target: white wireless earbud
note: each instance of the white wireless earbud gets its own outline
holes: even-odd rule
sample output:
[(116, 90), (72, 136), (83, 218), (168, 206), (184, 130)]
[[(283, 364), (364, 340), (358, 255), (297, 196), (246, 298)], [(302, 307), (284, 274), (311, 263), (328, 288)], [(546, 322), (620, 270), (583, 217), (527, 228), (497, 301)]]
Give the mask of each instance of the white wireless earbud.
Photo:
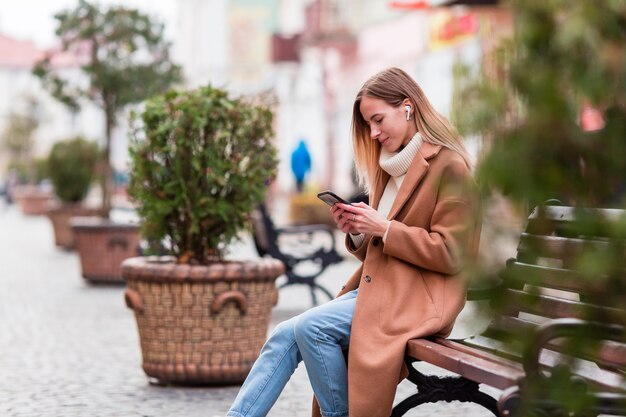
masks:
[(410, 119), (410, 113), (411, 107), (408, 105), (405, 106), (406, 116), (406, 120), (409, 121)]

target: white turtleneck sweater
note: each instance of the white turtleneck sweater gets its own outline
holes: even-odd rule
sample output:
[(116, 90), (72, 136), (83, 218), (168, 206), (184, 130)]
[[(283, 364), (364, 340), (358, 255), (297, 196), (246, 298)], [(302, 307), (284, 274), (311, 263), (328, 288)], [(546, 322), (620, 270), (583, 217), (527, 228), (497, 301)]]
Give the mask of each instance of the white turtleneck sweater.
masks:
[[(377, 211), (387, 217), (399, 190), (408, 170), (423, 141), (420, 134), (416, 133), (406, 146), (402, 150), (395, 152), (390, 152), (382, 148), (379, 161), (379, 166), (391, 176), (386, 186), (378, 205)], [(363, 233), (358, 235), (350, 235), (356, 249), (360, 247), (366, 237)], [(389, 226), (382, 239), (385, 243)]]

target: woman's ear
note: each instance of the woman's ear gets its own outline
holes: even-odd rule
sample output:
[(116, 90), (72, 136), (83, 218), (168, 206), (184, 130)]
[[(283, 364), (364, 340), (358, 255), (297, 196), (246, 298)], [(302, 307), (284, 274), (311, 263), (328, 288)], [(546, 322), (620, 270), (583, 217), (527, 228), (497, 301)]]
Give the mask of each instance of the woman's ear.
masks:
[(410, 100), (408, 98), (404, 100), (403, 99), (402, 105), (404, 108), (405, 113), (406, 111), (406, 119), (408, 122), (411, 118), (411, 117), (413, 110), (413, 106)]

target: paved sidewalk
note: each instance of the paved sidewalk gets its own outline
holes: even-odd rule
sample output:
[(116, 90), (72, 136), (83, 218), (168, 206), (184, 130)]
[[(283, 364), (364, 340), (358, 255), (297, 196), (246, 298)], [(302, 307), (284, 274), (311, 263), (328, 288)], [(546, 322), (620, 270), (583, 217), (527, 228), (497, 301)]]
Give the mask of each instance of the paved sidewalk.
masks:
[[(203, 417), (224, 416), (239, 387), (203, 387), (155, 386), (149, 384), (142, 370), (138, 336), (133, 312), (124, 305), (124, 286), (97, 286), (88, 284), (81, 278), (77, 255), (54, 247), (52, 228), (47, 217), (24, 217), (15, 206), (6, 206), (0, 201), (0, 364), (0, 416), (23, 417), (56, 417), (89, 416)], [(303, 366), (299, 367), (269, 417), (308, 416), (312, 392)], [(311, 305), (306, 289), (294, 287), (282, 290), (280, 300), (273, 313), (272, 325), (301, 312)], [(489, 412), (473, 404), (443, 404), (423, 406), (406, 415), (412, 417), (433, 415), (475, 417), (490, 416)], [(328, 269), (320, 280), (334, 291), (338, 289), (358, 264), (349, 258), (346, 262)], [(486, 323), (478, 319), (470, 305), (463, 314), (457, 334), (471, 333)], [(232, 249), (240, 257), (257, 257), (248, 238)], [(410, 384), (402, 383), (396, 401), (400, 400), (413, 392)], [(421, 369), (430, 369), (428, 365), (420, 364)]]

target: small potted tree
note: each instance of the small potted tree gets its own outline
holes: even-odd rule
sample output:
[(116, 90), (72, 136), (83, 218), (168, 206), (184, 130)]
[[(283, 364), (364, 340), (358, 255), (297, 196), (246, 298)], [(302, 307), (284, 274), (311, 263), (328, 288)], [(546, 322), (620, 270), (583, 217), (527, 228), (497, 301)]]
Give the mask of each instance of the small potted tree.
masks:
[(248, 225), (249, 214), (264, 198), (268, 181), (276, 174), (277, 154), (272, 142), (272, 114), (267, 106), (228, 96), (226, 92), (209, 86), (188, 92), (173, 91), (150, 100), (141, 116), (142, 128), (136, 128), (131, 143), (130, 195), (136, 200), (142, 223), (142, 234), (155, 248), (168, 250), (171, 256), (136, 257), (126, 260), (121, 269), (127, 283), (126, 301), (136, 314), (143, 357), (143, 368), (147, 375), (163, 382), (220, 384), (241, 382), (249, 371), (266, 337), (271, 309), (278, 297), (274, 280), (285, 271), (282, 262), (272, 259), (241, 260), (236, 257), (225, 260), (226, 245)]
[(136, 255), (139, 237), (137, 224), (115, 222), (110, 219), (112, 183), (113, 179), (110, 155), (113, 134), (124, 111), (131, 104), (138, 103), (155, 94), (163, 92), (172, 84), (181, 80), (181, 68), (169, 59), (169, 43), (165, 41), (163, 24), (153, 21), (150, 17), (136, 10), (122, 6), (113, 6), (106, 9), (99, 5), (85, 0), (79, 0), (77, 6), (54, 15), (58, 23), (56, 32), (63, 46), (57, 53), (73, 53), (80, 58), (82, 78), (68, 78), (65, 70), (52, 65), (54, 53), (45, 57), (37, 63), (33, 70), (53, 96), (74, 110), (78, 110), (85, 99), (91, 101), (102, 109), (105, 123), (102, 159), (99, 164), (100, 176), (100, 189), (102, 193), (101, 217), (75, 218), (71, 223), (74, 232), (76, 249), (80, 257), (83, 278), (91, 282), (122, 282), (120, 266), (122, 260)]
[(83, 202), (95, 177), (94, 167), (98, 159), (98, 148), (96, 144), (81, 137), (75, 137), (54, 144), (48, 157), (48, 165), (49, 175), (55, 193), (61, 204), (49, 210), (47, 214), (52, 223), (55, 236), (55, 245), (68, 250), (74, 249), (74, 238), (70, 224), (71, 217), (78, 216), (94, 216), (98, 214), (97, 208), (86, 207)]

